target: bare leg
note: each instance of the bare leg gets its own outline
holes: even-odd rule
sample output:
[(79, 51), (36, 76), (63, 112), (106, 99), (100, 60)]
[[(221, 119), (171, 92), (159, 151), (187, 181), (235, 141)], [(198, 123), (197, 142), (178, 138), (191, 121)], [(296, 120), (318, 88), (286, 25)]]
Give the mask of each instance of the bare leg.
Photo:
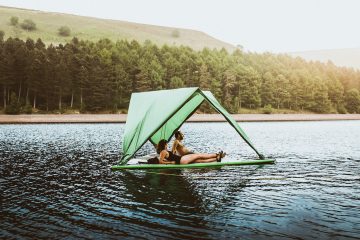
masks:
[(194, 163), (206, 163), (211, 162), (215, 162), (218, 160), (215, 158), (211, 158), (209, 159), (198, 159), (193, 162)]
[(195, 162), (196, 160), (200, 160), (214, 159), (214, 157), (216, 161), (217, 154), (191, 154), (183, 156), (182, 157), (180, 163), (181, 164), (187, 164)]
[(196, 156), (197, 159), (203, 159), (216, 158), (217, 156), (217, 154), (215, 153), (207, 154), (209, 153), (196, 153), (192, 154), (188, 154), (191, 156)]

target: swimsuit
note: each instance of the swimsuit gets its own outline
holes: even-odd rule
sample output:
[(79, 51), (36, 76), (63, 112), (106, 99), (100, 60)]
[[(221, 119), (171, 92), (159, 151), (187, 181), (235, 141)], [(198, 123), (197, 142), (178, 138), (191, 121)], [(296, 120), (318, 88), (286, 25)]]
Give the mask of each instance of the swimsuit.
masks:
[(168, 151), (169, 155), (170, 156), (166, 159), (169, 161), (175, 161), (175, 164), (180, 164), (181, 156), (176, 155), (174, 154), (170, 151)]

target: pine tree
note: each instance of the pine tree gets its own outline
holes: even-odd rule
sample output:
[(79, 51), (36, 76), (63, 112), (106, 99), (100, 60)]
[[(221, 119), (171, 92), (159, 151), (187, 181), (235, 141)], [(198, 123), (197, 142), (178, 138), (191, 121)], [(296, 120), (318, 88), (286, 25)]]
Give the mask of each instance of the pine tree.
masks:
[(13, 92), (12, 91), (9, 104), (5, 109), (5, 113), (8, 114), (19, 114), (20, 112), (20, 104), (17, 100), (17, 97), (15, 93)]
[(2, 45), (2, 55), (0, 59), (0, 83), (2, 84), (3, 90), (3, 105), (5, 110), (7, 106), (7, 105), (10, 101), (11, 89), (15, 87), (14, 86), (16, 82), (16, 69), (14, 68), (15, 60), (15, 52), (17, 48), (17, 40), (10, 38)]
[(261, 102), (263, 106), (268, 105), (274, 106), (274, 78), (270, 72), (266, 72), (263, 77), (262, 79), (261, 90)]
[(0, 42), (1, 44), (4, 40), (5, 32), (2, 30), (0, 30)]
[(316, 112), (323, 113), (329, 112), (330, 108), (330, 101), (328, 97), (328, 93), (327, 88), (325, 84), (321, 82), (321, 79), (317, 79), (317, 84), (315, 85), (314, 92), (314, 105), (312, 106), (312, 110)]
[(172, 89), (180, 88), (184, 87), (184, 83), (181, 78), (175, 76), (171, 78), (170, 81), (169, 88)]
[(20, 101), (25, 81), (26, 83), (26, 74), (28, 63), (28, 53), (26, 47), (22, 44), (21, 44), (14, 54), (15, 59), (14, 60), (14, 77), (16, 80), (16, 84), (18, 89), (18, 93), (17, 102), (20, 103)]
[(199, 70), (199, 84), (198, 86), (203, 90), (208, 90), (210, 88), (211, 76), (208, 69), (207, 65), (204, 63), (202, 63)]
[(275, 85), (274, 98), (276, 106), (278, 109), (282, 107), (284, 107), (284, 103), (288, 102), (290, 97), (290, 95), (287, 89), (288, 80), (286, 79), (284, 75), (281, 74), (276, 77), (275, 76), (275, 80), (274, 87)]
[[(65, 104), (93, 111), (126, 108), (132, 92), (182, 87), (200, 87), (204, 90), (210, 89), (229, 111), (236, 112), (242, 107), (255, 108), (270, 104), (274, 107), (307, 110), (319, 112), (331, 112), (335, 110), (342, 113), (358, 111), (358, 92), (360, 88), (360, 71), (348, 68), (338, 67), (331, 63), (307, 62), (300, 58), (293, 58), (287, 55), (248, 53), (238, 50), (230, 54), (224, 50), (211, 50), (206, 48), (201, 51), (195, 51), (188, 47), (163, 46), (159, 48), (148, 40), (143, 44), (133, 41), (129, 42), (124, 40), (114, 43), (106, 38), (96, 42), (84, 41), (75, 38), (65, 45), (47, 46), (39, 39), (35, 42), (29, 38), (25, 41), (9, 38), (5, 41), (0, 38), (0, 95), (2, 107), (7, 108), (15, 93), (16, 103), (28, 105), (31, 99), (33, 107), (49, 111), (53, 109), (63, 109)], [(207, 111), (208, 105), (201, 109)]]
[(80, 94), (80, 109), (81, 111), (84, 110), (84, 90), (86, 89), (88, 78), (89, 80), (89, 74), (87, 68), (85, 66), (81, 66), (80, 69), (78, 79), (78, 86)]
[(65, 61), (65, 59), (61, 59), (59, 63), (56, 65), (55, 70), (55, 83), (54, 87), (58, 90), (59, 101), (58, 102), (58, 109), (61, 111), (63, 107), (63, 96), (67, 94), (70, 88), (70, 75), (68, 67)]
[(351, 113), (360, 113), (360, 94), (358, 90), (354, 88), (347, 91), (345, 99), (346, 109)]
[[(224, 73), (222, 81), (222, 91), (223, 93), (222, 98), (222, 102), (227, 109), (230, 109), (231, 112), (235, 112), (239, 109), (234, 109), (233, 104), (233, 100), (234, 96), (233, 92), (236, 85), (236, 84), (240, 84), (237, 81), (236, 73), (234, 69), (229, 69), (224, 72)], [(238, 105), (240, 109), (241, 107), (242, 99), (240, 93), (238, 93), (239, 104)], [(240, 89), (240, 87), (237, 88)]]
[(113, 67), (112, 75), (113, 81), (116, 87), (115, 88), (115, 100), (114, 102), (116, 110), (118, 107), (123, 108), (128, 104), (128, 99), (130, 98), (131, 90), (131, 82), (127, 73), (124, 68), (121, 64), (118, 64)]
[[(46, 84), (47, 83), (43, 83), (43, 81), (45, 74), (45, 56), (43, 52), (37, 49), (35, 49), (32, 54), (33, 58), (32, 59), (26, 79), (27, 81), (27, 85), (32, 94), (33, 98), (33, 108), (36, 108), (37, 106), (38, 95), (40, 91), (40, 87), (42, 84)], [(27, 96), (29, 97), (28, 93)]]
[(344, 96), (344, 88), (338, 79), (334, 78), (331, 77), (327, 82), (327, 86), (329, 98), (332, 103), (334, 104), (335, 108), (337, 108), (342, 105), (343, 100)]

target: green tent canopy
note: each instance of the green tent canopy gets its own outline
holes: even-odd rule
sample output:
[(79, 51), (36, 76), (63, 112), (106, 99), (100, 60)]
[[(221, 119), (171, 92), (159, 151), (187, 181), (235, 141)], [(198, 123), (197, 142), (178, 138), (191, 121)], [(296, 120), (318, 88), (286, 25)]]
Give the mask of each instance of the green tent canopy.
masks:
[(132, 93), (130, 102), (123, 140), (123, 155), (120, 161), (121, 166), (126, 164), (135, 153), (149, 140), (155, 145), (162, 139), (170, 140), (175, 131), (179, 129), (184, 122), (194, 113), (205, 100), (221, 114), (225, 117), (225, 118), (234, 128), (245, 141), (258, 155), (260, 159), (264, 159), (263, 155), (259, 153), (253, 145), (248, 137), (231, 115), (224, 109), (210, 91), (203, 91), (196, 87), (191, 88), (184, 88), (136, 93)]

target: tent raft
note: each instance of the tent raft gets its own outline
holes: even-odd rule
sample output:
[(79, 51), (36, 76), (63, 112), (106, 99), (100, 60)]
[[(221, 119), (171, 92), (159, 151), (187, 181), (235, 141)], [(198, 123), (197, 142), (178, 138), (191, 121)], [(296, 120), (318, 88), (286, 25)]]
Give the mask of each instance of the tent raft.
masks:
[[(123, 155), (118, 164), (120, 165), (112, 166), (111, 170), (130, 169), (167, 168), (187, 168), (210, 167), (229, 165), (242, 165), (265, 164), (274, 163), (275, 159), (266, 159), (254, 146), (247, 135), (229, 113), (223, 108), (210, 91), (203, 91), (196, 87), (191, 88), (184, 88), (137, 93), (133, 93), (131, 97), (125, 129), (123, 140)], [(131, 165), (127, 164), (134, 155), (148, 140), (155, 145), (162, 139), (170, 140), (173, 135), (182, 125), (199, 107), (205, 100), (218, 112), (224, 116), (224, 117), (243, 139), (259, 156), (260, 160), (245, 161), (227, 162), (200, 163), (179, 165), (171, 164), (139, 164)]]

